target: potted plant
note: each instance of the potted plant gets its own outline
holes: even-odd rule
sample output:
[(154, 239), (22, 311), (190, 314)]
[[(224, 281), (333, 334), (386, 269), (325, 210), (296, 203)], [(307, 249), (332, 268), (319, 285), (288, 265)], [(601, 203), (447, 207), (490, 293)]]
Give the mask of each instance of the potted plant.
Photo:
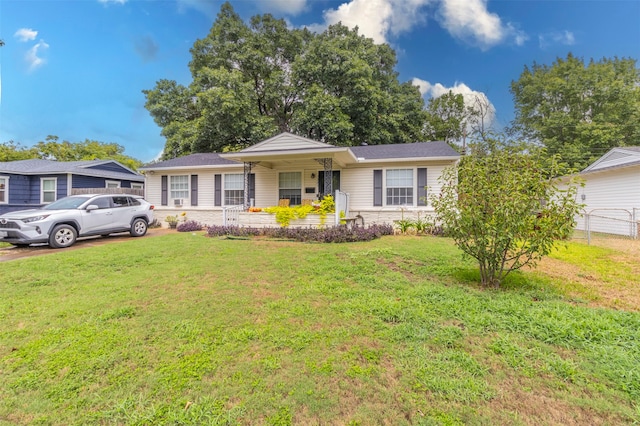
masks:
[(178, 221), (178, 216), (176, 215), (170, 215), (165, 218), (165, 222), (167, 222), (169, 226), (170, 229), (175, 229), (177, 225)]

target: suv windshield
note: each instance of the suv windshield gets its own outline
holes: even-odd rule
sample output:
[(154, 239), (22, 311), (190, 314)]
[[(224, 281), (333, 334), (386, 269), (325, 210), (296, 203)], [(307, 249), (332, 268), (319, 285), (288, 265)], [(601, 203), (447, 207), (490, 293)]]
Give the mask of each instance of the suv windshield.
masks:
[(77, 208), (92, 197), (66, 197), (68, 198), (63, 198), (56, 201), (43, 207), (42, 209), (47, 210), (73, 209)]

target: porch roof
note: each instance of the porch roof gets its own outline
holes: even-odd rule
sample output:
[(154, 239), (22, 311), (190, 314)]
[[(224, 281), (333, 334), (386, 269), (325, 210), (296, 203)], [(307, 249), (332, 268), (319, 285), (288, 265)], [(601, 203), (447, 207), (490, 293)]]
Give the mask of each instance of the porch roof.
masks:
[(322, 147), (320, 148), (309, 148), (289, 149), (265, 151), (249, 152), (242, 151), (238, 152), (221, 154), (222, 158), (240, 162), (260, 162), (260, 166), (269, 167), (271, 163), (283, 163), (300, 161), (301, 160), (330, 158), (336, 163), (342, 166), (351, 163), (357, 162), (357, 159), (351, 150), (347, 147), (332, 147), (328, 148)]

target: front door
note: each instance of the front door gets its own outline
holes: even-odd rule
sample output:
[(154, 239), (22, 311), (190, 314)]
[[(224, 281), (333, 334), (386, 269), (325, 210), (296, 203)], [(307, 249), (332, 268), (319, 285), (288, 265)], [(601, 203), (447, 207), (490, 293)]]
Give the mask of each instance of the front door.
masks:
[[(335, 194), (335, 191), (340, 189), (340, 171), (335, 169), (332, 173), (332, 193), (331, 195)], [(325, 171), (319, 171), (318, 176), (318, 191), (321, 198), (328, 194), (324, 194), (324, 187)]]

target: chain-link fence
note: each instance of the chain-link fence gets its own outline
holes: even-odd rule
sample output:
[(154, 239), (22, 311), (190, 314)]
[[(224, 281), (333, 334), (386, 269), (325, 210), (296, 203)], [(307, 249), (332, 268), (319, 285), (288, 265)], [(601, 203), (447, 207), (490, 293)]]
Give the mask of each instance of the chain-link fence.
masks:
[(594, 209), (584, 213), (577, 221), (576, 231), (573, 238), (585, 238), (589, 244), (593, 238), (639, 239), (640, 226), (640, 208), (634, 208), (630, 210), (624, 209)]

